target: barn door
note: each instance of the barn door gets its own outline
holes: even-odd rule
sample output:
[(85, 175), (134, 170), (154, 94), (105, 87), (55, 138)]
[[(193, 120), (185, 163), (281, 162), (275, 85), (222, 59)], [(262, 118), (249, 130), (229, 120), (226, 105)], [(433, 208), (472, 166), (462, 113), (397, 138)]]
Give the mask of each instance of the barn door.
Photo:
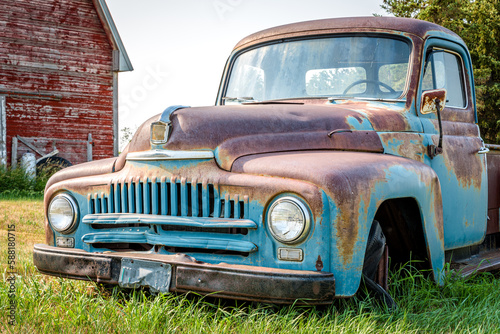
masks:
[(7, 154), (6, 133), (6, 108), (5, 97), (4, 95), (0, 95), (0, 165), (4, 165), (5, 166), (7, 162)]

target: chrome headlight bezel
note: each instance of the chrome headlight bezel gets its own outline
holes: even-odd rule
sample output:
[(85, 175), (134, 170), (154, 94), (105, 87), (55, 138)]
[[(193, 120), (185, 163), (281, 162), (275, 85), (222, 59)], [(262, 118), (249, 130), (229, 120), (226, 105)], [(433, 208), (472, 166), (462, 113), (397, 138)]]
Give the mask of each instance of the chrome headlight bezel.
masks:
[[(75, 199), (70, 195), (66, 193), (61, 193), (54, 196), (51, 200), (47, 209), (47, 218), (53, 230), (60, 233), (64, 234), (68, 234), (72, 232), (76, 228), (78, 220), (78, 206)], [(62, 201), (67, 204), (68, 207), (71, 211), (71, 216), (72, 216), (64, 226), (60, 226), (54, 221), (54, 217), (51, 218), (53, 209), (54, 210), (53, 206), (57, 201)]]
[[(305, 201), (295, 196), (282, 196), (273, 200), (267, 211), (267, 219), (266, 219), (269, 231), (274, 238), (281, 243), (290, 245), (302, 242), (309, 234), (311, 226), (311, 215), (309, 207)], [(296, 232), (288, 238), (283, 237), (279, 232), (276, 226), (276, 222), (273, 216), (274, 211), (283, 204), (290, 205), (295, 209), (302, 221), (298, 229), (298, 232)], [(291, 227), (293, 223), (291, 223), (287, 226)]]

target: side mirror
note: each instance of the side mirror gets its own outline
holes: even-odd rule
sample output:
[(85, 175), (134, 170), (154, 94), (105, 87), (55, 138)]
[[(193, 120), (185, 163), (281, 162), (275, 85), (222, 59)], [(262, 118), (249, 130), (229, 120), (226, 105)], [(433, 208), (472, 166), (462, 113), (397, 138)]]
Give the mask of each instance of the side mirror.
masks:
[(442, 127), (441, 112), (445, 106), (447, 89), (436, 89), (422, 92), (421, 114), (436, 113), (438, 118), (439, 132), (439, 140), (438, 147), (432, 144), (428, 146), (428, 153), (430, 158), (432, 159), (443, 152), (443, 132)]
[(422, 92), (421, 103), (421, 113), (424, 114), (434, 113), (438, 113), (437, 99), (439, 102), (439, 110), (443, 110), (445, 106), (447, 90), (445, 89), (435, 89), (433, 90), (427, 90)]

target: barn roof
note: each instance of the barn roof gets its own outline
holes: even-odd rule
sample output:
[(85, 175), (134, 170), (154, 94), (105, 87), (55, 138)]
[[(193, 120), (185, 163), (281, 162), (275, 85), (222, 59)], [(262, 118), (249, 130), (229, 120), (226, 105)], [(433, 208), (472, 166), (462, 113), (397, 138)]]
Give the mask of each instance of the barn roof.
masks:
[(128, 71), (132, 71), (133, 67), (124, 46), (117, 29), (110, 12), (105, 0), (93, 0), (94, 5), (108, 37), (112, 43), (113, 49), (117, 51), (117, 56), (113, 56), (113, 63), (114, 70), (119, 72)]

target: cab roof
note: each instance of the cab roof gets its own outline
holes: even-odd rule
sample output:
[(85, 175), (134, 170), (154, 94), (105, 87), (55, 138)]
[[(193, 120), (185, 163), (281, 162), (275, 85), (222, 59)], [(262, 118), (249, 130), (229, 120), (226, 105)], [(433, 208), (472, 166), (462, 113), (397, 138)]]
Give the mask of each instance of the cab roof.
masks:
[(284, 38), (290, 38), (304, 36), (358, 31), (363, 32), (386, 32), (390, 31), (408, 33), (419, 37), (425, 39), (429, 32), (442, 32), (450, 35), (456, 40), (461, 38), (453, 32), (439, 25), (425, 21), (407, 18), (385, 17), (380, 17), (370, 16), (368, 17), (357, 17), (337, 18), (317, 20), (301, 22), (278, 26), (261, 31), (248, 36), (240, 41), (233, 49), (237, 49), (259, 43)]

